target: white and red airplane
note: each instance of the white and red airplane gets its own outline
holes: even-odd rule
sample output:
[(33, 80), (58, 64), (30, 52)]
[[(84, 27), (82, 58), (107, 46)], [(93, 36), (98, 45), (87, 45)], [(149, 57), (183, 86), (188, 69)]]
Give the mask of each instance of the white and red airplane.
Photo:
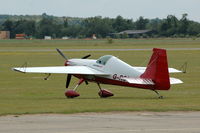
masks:
[(153, 53), (147, 67), (138, 67), (132, 66), (124, 62), (116, 57), (111, 55), (107, 55), (103, 56), (96, 60), (90, 59), (86, 59), (91, 56), (89, 54), (81, 59), (68, 59), (58, 48), (57, 50), (62, 57), (66, 60), (64, 66), (40, 67), (26, 67), (14, 68), (12, 69), (19, 72), (28, 73), (42, 73), (49, 74), (47, 78), (53, 73), (60, 74), (68, 74), (66, 84), (66, 88), (68, 88), (72, 76), (76, 77), (80, 79), (78, 83), (74, 89), (70, 89), (65, 92), (66, 97), (73, 98), (79, 96), (79, 94), (76, 90), (78, 86), (84, 82), (88, 85), (88, 82), (96, 82), (100, 90), (98, 95), (101, 97), (108, 97), (113, 96), (113, 93), (105, 89), (101, 88), (100, 84), (107, 84), (123, 86), (140, 88), (147, 89), (154, 91), (160, 98), (164, 98), (156, 91), (159, 90), (169, 90), (171, 84), (178, 84), (183, 83), (181, 80), (174, 78), (169, 77), (169, 73), (182, 72), (178, 70), (173, 68), (168, 68), (168, 64), (166, 50), (162, 49), (154, 48)]

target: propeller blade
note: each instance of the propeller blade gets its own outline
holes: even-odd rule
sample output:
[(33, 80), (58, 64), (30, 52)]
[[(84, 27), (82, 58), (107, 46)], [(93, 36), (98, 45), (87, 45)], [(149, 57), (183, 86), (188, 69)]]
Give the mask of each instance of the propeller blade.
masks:
[(68, 73), (66, 84), (66, 88), (68, 88), (71, 80), (71, 76), (73, 75), (69, 74)]
[(85, 81), (86, 85), (88, 85), (88, 81)]
[(82, 59), (86, 59), (92, 55), (89, 54), (83, 57), (82, 58)]
[(56, 47), (57, 52), (66, 60), (68, 60), (68, 58), (57, 48)]

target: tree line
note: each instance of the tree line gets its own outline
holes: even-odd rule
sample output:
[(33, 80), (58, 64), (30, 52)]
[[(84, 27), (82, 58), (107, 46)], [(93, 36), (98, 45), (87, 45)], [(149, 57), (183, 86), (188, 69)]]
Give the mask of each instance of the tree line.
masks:
[[(0, 30), (5, 30), (10, 31), (11, 38), (15, 38), (15, 34), (19, 34), (23, 33), (30, 37), (35, 38), (41, 39), (45, 36), (50, 36), (54, 38), (61, 38), (66, 36), (73, 38), (83, 38), (90, 37), (94, 34), (99, 38), (104, 38), (111, 35), (109, 33), (117, 33), (126, 30), (151, 30), (150, 34), (145, 34), (134, 36), (135, 37), (188, 37), (195, 36), (200, 37), (200, 23), (187, 19), (188, 15), (184, 13), (180, 19), (173, 15), (169, 15), (163, 19), (155, 18), (157, 19), (148, 19), (143, 17), (139, 17), (136, 21), (129, 19), (123, 18), (122, 16), (118, 16), (115, 18), (104, 18), (100, 16), (93, 17), (81, 19), (74, 23), (69, 23), (69, 19), (65, 17), (62, 18), (62, 21), (58, 21), (57, 17), (50, 16), (43, 13), (42, 18), (40, 21), (23, 19), (17, 20), (12, 20), (8, 19), (0, 25)], [(112, 37), (119, 38), (123, 36), (116, 35)]]

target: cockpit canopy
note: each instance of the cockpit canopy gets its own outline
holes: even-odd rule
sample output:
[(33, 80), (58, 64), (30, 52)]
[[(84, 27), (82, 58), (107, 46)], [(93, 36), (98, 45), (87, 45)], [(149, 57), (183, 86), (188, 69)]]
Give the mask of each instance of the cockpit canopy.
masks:
[(102, 65), (106, 65), (106, 64), (111, 57), (114, 57), (111, 55), (106, 55), (101, 57), (95, 62)]

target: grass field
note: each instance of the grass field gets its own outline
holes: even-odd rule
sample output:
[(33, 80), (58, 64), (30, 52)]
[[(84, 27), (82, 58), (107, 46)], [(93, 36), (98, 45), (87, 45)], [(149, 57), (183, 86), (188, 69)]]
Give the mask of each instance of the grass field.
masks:
[[(182, 64), (186, 61), (188, 62), (187, 74), (171, 74), (172, 77), (180, 78), (185, 84), (173, 85), (170, 91), (160, 91), (161, 94), (164, 95), (165, 99), (161, 100), (151, 91), (125, 87), (106, 85), (101, 86), (113, 92), (115, 96), (110, 98), (104, 99), (98, 97), (98, 88), (96, 84), (90, 83), (87, 87), (84, 83), (77, 89), (81, 96), (74, 99), (66, 99), (64, 95), (66, 75), (56, 74), (52, 75), (49, 80), (45, 81), (43, 79), (46, 75), (36, 74), (24, 74), (11, 71), (11, 67), (18, 67), (25, 63), (23, 62), (28, 62), (28, 66), (54, 66), (63, 65), (64, 61), (56, 51), (25, 51), (28, 50), (54, 50), (55, 48), (66, 49), (103, 49), (118, 49), (151, 48), (155, 47), (162, 48), (200, 48), (200, 39), (193, 40), (189, 39), (129, 39), (125, 40), (116, 40), (111, 44), (107, 43), (107, 40), (53, 40), (49, 41), (39, 40), (0, 40), (0, 110), (0, 115), (13, 114), (57, 113), (67, 113), (90, 112), (122, 111), (200, 111), (200, 50), (188, 50), (168, 51), (169, 66), (179, 69)], [(94, 59), (106, 54), (110, 54), (116, 56), (132, 65), (140, 66), (146, 66), (152, 51), (84, 51), (80, 52), (64, 52), (69, 58), (78, 58), (90, 53)], [(79, 80), (73, 77), (69, 88), (74, 87)]]

